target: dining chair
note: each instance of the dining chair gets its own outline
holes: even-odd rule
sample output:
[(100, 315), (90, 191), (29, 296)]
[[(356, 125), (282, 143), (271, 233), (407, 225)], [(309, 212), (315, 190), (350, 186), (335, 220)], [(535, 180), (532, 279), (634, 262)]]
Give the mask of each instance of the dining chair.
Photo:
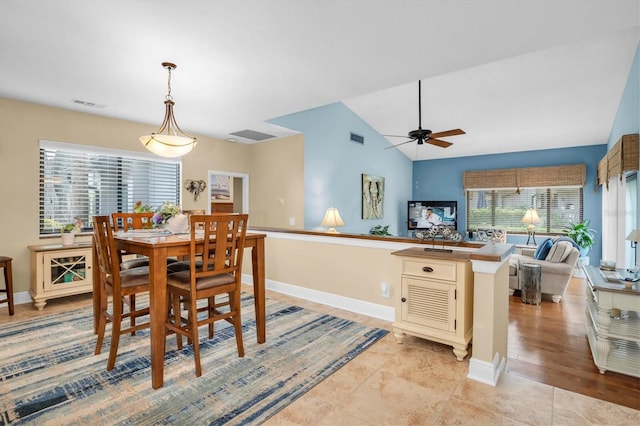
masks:
[[(124, 312), (124, 305), (127, 301), (128, 296), (132, 296), (149, 291), (149, 266), (121, 270), (121, 252), (116, 247), (109, 215), (93, 216), (94, 236), (101, 278), (100, 283), (100, 312), (98, 322), (98, 336), (95, 351), (95, 355), (100, 354), (103, 342), (107, 321), (112, 323), (112, 332), (109, 356), (107, 364), (107, 371), (112, 370), (115, 365), (120, 336), (129, 333), (133, 334), (140, 329), (149, 328), (149, 321), (137, 325), (135, 319), (149, 314), (149, 306), (139, 310), (133, 306), (129, 306), (128, 312)], [(130, 326), (122, 329), (122, 320), (130, 317)], [(112, 312), (108, 311), (108, 294), (112, 294)]]
[[(154, 215), (154, 212), (115, 212), (111, 214), (113, 222), (113, 231), (116, 232), (120, 231), (121, 229), (125, 232), (137, 229), (151, 229), (153, 224), (152, 219)], [(126, 260), (121, 264), (121, 269), (124, 270), (149, 265), (149, 258), (142, 256), (138, 256), (134, 258)]]
[[(242, 268), (242, 262), (248, 215), (212, 214), (214, 215), (191, 215), (190, 220), (190, 269), (169, 274), (167, 278), (167, 289), (172, 305), (172, 312), (168, 317), (166, 325), (167, 329), (176, 333), (178, 348), (182, 349), (182, 335), (186, 336), (193, 347), (196, 375), (201, 376), (201, 368), (198, 331), (198, 326), (209, 325), (209, 340), (214, 336), (214, 322), (221, 320), (229, 322), (234, 326), (238, 356), (244, 357), (240, 303)], [(206, 317), (199, 319), (197, 301), (202, 299), (207, 299), (207, 306), (200, 310), (206, 312)], [(228, 300), (216, 305), (215, 296), (227, 294)], [(182, 317), (181, 302), (185, 305), (187, 318)], [(202, 223), (203, 230), (196, 229), (196, 223)]]

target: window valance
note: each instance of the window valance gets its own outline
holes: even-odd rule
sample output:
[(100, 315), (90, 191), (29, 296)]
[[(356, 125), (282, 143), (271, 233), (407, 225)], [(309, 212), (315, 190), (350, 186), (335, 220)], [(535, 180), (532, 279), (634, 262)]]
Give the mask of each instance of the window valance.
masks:
[(598, 185), (604, 184), (608, 185), (610, 178), (620, 175), (621, 180), (623, 175), (627, 171), (639, 170), (639, 134), (628, 134), (621, 137), (618, 141), (599, 162), (597, 180)]
[(465, 191), (472, 190), (486, 189), (515, 188), (518, 192), (520, 188), (535, 188), (561, 186), (565, 187), (572, 186), (584, 186), (586, 179), (586, 164), (521, 168), (489, 170), (467, 171), (463, 172), (463, 187)]

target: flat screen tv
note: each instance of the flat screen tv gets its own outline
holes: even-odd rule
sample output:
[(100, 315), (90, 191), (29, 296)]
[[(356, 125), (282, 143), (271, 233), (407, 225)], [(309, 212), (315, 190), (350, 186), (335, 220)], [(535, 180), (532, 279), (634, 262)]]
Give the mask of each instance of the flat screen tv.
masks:
[(433, 226), (445, 225), (457, 231), (457, 201), (424, 201), (414, 200), (408, 202), (408, 230), (419, 230), (428, 229)]

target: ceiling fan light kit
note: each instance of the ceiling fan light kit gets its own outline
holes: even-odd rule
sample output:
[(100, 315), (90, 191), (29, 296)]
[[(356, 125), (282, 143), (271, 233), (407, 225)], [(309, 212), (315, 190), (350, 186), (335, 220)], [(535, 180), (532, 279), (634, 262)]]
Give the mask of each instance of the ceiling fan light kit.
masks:
[(465, 134), (464, 130), (458, 129), (454, 129), (446, 131), (434, 133), (428, 129), (422, 129), (421, 124), (421, 82), (419, 79), (418, 84), (418, 92), (419, 96), (418, 103), (419, 124), (418, 129), (410, 131), (407, 136), (389, 135), (382, 135), (388, 137), (398, 137), (409, 138), (409, 140), (386, 148), (385, 149), (394, 148), (411, 142), (416, 141), (418, 145), (429, 144), (437, 146), (442, 148), (446, 148), (452, 145), (452, 143), (447, 141), (441, 140), (438, 138), (443, 137)]
[(195, 147), (197, 142), (195, 137), (191, 137), (183, 132), (178, 125), (175, 119), (173, 111), (174, 104), (171, 94), (171, 71), (177, 67), (175, 64), (163, 61), (162, 66), (168, 70), (168, 93), (165, 99), (165, 115), (164, 120), (159, 129), (154, 133), (140, 137), (140, 142), (150, 151), (157, 155), (170, 158), (183, 156), (188, 153)]

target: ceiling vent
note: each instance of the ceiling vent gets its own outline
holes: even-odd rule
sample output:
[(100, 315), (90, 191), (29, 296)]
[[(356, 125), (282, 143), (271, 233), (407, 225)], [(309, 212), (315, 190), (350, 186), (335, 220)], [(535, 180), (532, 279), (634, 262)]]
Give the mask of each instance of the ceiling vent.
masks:
[(350, 140), (357, 143), (364, 144), (364, 137), (360, 135), (359, 135), (352, 132), (350, 134)]
[(230, 133), (232, 135), (252, 140), (257, 141), (261, 141), (272, 138), (276, 137), (276, 136), (252, 130), (244, 130)]
[(85, 101), (77, 99), (71, 99), (74, 104), (80, 105), (91, 108), (99, 108), (101, 109), (106, 107), (107, 106), (102, 104), (98, 104), (91, 102)]

